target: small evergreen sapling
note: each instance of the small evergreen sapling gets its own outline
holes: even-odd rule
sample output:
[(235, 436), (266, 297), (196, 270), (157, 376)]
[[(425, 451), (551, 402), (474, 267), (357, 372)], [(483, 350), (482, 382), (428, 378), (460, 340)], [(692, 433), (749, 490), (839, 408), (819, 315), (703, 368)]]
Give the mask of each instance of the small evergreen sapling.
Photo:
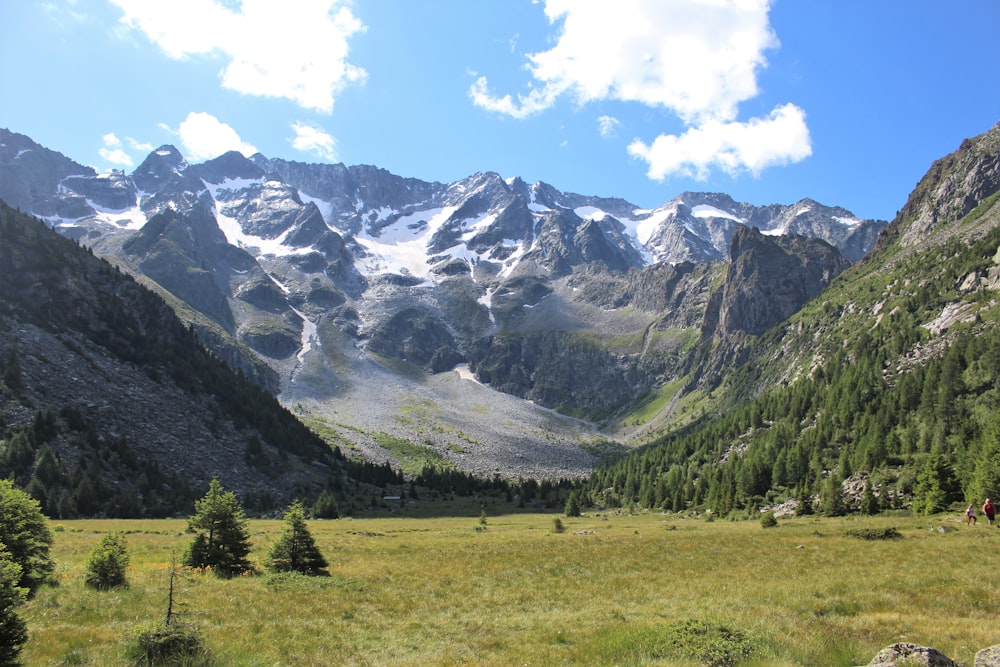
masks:
[(335, 519), (339, 517), (339, 509), (334, 495), (328, 490), (324, 489), (320, 494), (315, 503), (313, 509), (313, 514), (314, 518), (323, 519)]
[(295, 501), (289, 507), (284, 517), (285, 528), (282, 534), (270, 550), (268, 560), (268, 568), (276, 572), (297, 572), (303, 574), (317, 576), (327, 576), (328, 563), (318, 548), (306, 524), (304, 509), (300, 501)]
[(188, 519), (188, 529), (197, 532), (196, 536), (183, 558), (183, 565), (203, 569), (213, 569), (218, 575), (229, 577), (236, 576), (254, 570), (247, 557), (250, 551), (249, 526), (243, 509), (233, 492), (225, 491), (217, 478), (212, 479), (207, 494), (195, 503), (196, 513)]
[(565, 506), (565, 515), (568, 517), (577, 517), (581, 516), (581, 511), (577, 493), (574, 491), (570, 493)]

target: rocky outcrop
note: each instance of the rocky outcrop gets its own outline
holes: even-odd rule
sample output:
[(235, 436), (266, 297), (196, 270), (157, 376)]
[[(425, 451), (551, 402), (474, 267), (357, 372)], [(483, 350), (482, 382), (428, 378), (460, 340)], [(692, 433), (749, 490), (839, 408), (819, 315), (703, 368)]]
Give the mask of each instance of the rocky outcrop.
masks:
[[(371, 334), (367, 344), (367, 349), (378, 354), (399, 359), (440, 371), (449, 369), (462, 360), (462, 355), (457, 351), (454, 337), (445, 325), (432, 315), (415, 308), (409, 308), (395, 314), (387, 320), (379, 324)], [(448, 359), (454, 361), (450, 367), (446, 367)]]
[(644, 367), (638, 355), (618, 354), (577, 333), (549, 331), (544, 333), (487, 337), (471, 345), (467, 352), (470, 368), (480, 381), (498, 390), (527, 399), (548, 407), (587, 411), (596, 414), (607, 413), (638, 396), (650, 387), (656, 370)]
[(919, 245), (944, 223), (961, 219), (1000, 189), (1000, 122), (989, 131), (973, 139), (966, 139), (956, 152), (934, 162), (930, 169), (920, 181), (889, 229), (890, 233), (878, 243), (883, 247), (895, 241), (904, 248)]
[(809, 300), (818, 296), (833, 279), (849, 266), (849, 262), (832, 246), (819, 240), (796, 236), (768, 237), (756, 230), (741, 226), (735, 232), (731, 248), (731, 261), (722, 290), (717, 335), (723, 337), (735, 333), (760, 334), (794, 314)]

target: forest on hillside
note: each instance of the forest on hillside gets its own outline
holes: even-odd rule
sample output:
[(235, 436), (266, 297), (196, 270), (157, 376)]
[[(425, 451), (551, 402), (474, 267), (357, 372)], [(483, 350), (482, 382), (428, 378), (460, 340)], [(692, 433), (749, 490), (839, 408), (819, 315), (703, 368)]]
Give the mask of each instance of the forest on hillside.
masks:
[[(757, 346), (773, 345), (775, 337), (797, 331), (784, 345), (790, 354), (805, 348), (814, 368), (805, 377), (774, 388), (725, 412), (707, 415), (695, 424), (657, 440), (634, 455), (596, 470), (581, 490), (586, 503), (610, 506), (634, 506), (678, 511), (705, 507), (721, 517), (749, 516), (791, 497), (799, 501), (797, 513), (820, 512), (831, 516), (856, 511), (869, 513), (910, 505), (919, 513), (937, 512), (958, 501), (980, 503), (1000, 492), (1000, 343), (995, 295), (984, 288), (963, 294), (958, 287), (964, 276), (990, 268), (1000, 240), (1000, 229), (974, 242), (955, 240), (892, 263), (886, 255), (845, 275), (781, 329), (761, 337)], [(933, 338), (926, 327), (945, 307), (959, 302), (977, 314), (972, 320), (954, 325), (941, 337)], [(749, 386), (752, 377), (769, 374), (769, 368), (749, 364), (730, 378), (730, 384)]]

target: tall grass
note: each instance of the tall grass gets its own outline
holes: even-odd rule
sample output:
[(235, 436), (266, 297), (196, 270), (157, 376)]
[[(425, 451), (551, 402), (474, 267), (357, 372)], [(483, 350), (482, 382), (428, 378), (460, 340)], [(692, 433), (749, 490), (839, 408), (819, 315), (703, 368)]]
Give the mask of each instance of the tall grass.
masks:
[[(995, 629), (1000, 607), (1000, 530), (959, 525), (956, 518), (795, 519), (764, 531), (758, 522), (708, 522), (654, 514), (562, 517), (565, 533), (553, 532), (552, 515), (490, 515), (487, 529), (478, 531), (476, 518), (384, 518), (310, 522), (310, 529), (331, 564), (329, 578), (271, 575), (224, 580), (191, 572), (181, 580), (177, 597), (183, 619), (198, 625), (212, 658), (220, 665), (576, 665), (701, 664), (677, 648), (676, 629), (707, 626), (719, 642), (717, 629), (737, 631), (753, 654), (731, 653), (750, 665), (865, 665), (882, 647), (902, 640), (934, 646), (956, 660), (970, 664), (977, 650), (1000, 641)], [(153, 521), (71, 521), (55, 534), (58, 586), (45, 588), (22, 610), (32, 635), (22, 657), (28, 665), (81, 664), (120, 665), (126, 638), (138, 627), (162, 621), (166, 608), (167, 572), (171, 558), (188, 543), (183, 520)], [(126, 531), (131, 558), (128, 589), (100, 592), (83, 586), (87, 556), (107, 530)], [(261, 559), (283, 529), (280, 521), (251, 521), (255, 555)], [(903, 539), (870, 542), (847, 536), (848, 529), (897, 527)], [(959, 528), (945, 533), (934, 529), (943, 522)]]

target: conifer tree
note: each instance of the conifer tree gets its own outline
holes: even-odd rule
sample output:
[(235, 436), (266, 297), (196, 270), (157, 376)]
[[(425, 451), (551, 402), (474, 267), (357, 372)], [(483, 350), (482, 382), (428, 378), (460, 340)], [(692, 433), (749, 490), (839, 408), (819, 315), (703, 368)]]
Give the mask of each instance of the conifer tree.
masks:
[(313, 514), (314, 518), (329, 519), (335, 519), (339, 517), (339, 509), (334, 495), (328, 490), (324, 489), (320, 494), (315, 503), (313, 509)]
[(829, 476), (823, 484), (820, 496), (820, 512), (826, 516), (842, 516), (847, 514), (847, 506), (845, 500), (843, 491), (842, 480), (839, 474), (834, 473)]
[(270, 550), (268, 560), (268, 568), (277, 572), (296, 572), (312, 576), (327, 575), (328, 563), (318, 548), (306, 524), (304, 510), (301, 501), (295, 501), (289, 507), (284, 517), (285, 523), (284, 532)]
[(936, 450), (928, 456), (917, 477), (913, 492), (914, 496), (912, 506), (914, 513), (926, 515), (932, 514), (946, 509), (950, 503), (957, 499), (955, 478), (953, 470), (948, 460)]
[(567, 499), (565, 507), (565, 515), (568, 517), (579, 517), (581, 513), (578, 497), (576, 491), (572, 491)]
[(197, 532), (196, 536), (183, 558), (184, 565), (204, 569), (211, 568), (220, 576), (235, 576), (253, 570), (247, 558), (250, 548), (248, 523), (243, 509), (233, 492), (225, 491), (217, 478), (212, 478), (207, 494), (195, 503), (196, 513), (188, 519), (188, 529)]

